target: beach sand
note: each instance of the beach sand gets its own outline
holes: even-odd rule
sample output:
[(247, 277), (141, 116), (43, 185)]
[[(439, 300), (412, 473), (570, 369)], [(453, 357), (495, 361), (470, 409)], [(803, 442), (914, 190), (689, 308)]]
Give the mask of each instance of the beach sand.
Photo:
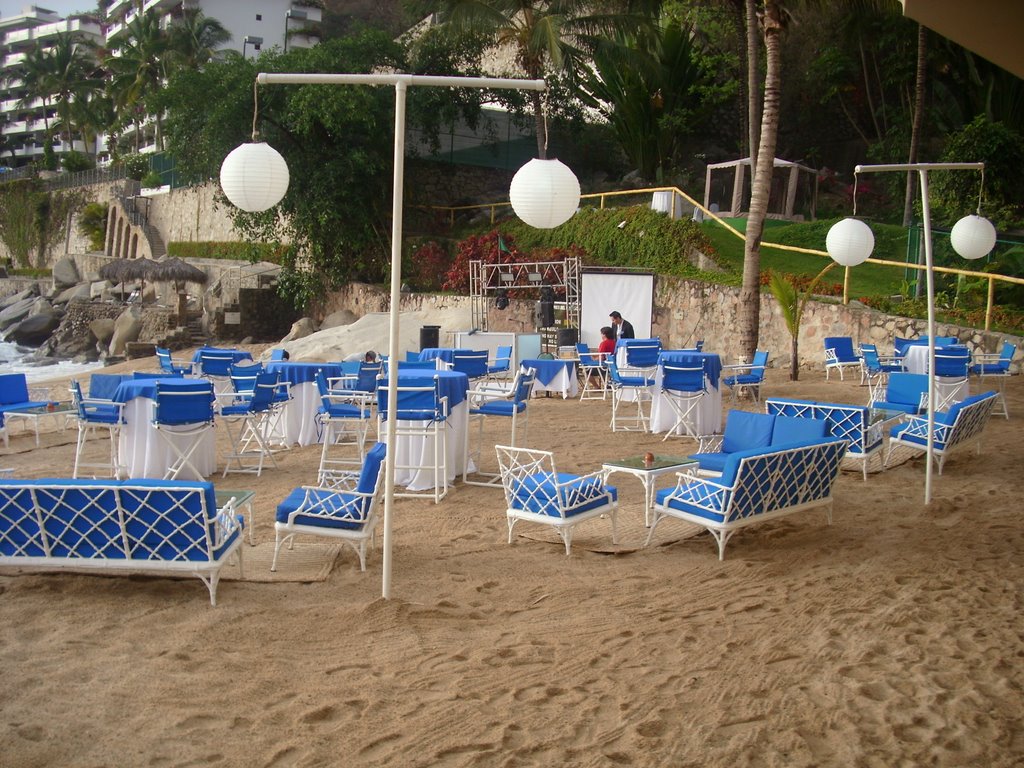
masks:
[[(363, 574), (351, 549), (342, 552), (325, 582), (221, 581), (216, 608), (198, 579), (0, 572), (0, 652), (4, 681), (0, 705), (0, 765), (7, 766), (739, 766), (1017, 766), (1024, 762), (1022, 606), (1021, 434), (1024, 382), (1017, 376), (1006, 385), (1012, 418), (989, 421), (981, 454), (956, 453), (935, 481), (932, 505), (923, 505), (924, 463), (920, 457), (863, 480), (858, 469), (843, 472), (836, 487), (832, 526), (818, 509), (739, 531), (720, 562), (711, 538), (669, 519), (645, 550), (640, 481), (618, 474), (620, 546), (612, 547), (607, 519), (579, 526), (569, 558), (552, 532), (520, 523), (516, 544), (507, 545), (502, 491), (456, 484), (441, 505), (418, 499), (395, 502), (392, 600), (382, 600), (380, 537)], [(530, 403), (529, 446), (554, 450), (561, 471), (597, 470), (603, 460), (653, 450), (685, 455), (696, 449), (693, 440), (609, 431), (610, 402), (551, 399)], [(272, 541), (275, 505), (295, 486), (314, 482), (320, 448), (312, 446), (279, 454), (280, 470), (214, 480), (219, 487), (256, 490), (256, 541)], [(70, 476), (75, 433), (49, 430), (37, 450), (32, 438), (16, 431), (0, 461), (22, 477)], [(804, 371), (798, 384), (772, 369), (764, 394), (863, 404), (867, 388)], [(507, 425), (488, 427), (488, 440), (505, 440)], [(151, 360), (121, 365), (153, 369)]]

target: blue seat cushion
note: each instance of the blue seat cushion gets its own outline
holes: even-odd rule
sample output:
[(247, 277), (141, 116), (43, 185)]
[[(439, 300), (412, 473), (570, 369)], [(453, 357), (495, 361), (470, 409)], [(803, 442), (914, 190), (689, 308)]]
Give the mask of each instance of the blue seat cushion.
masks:
[(6, 403), (0, 406), (0, 412), (7, 411), (13, 411), (47, 406), (50, 401), (33, 401), (25, 400), (20, 402)]
[[(328, 528), (358, 530), (363, 526), (364, 521), (360, 519), (355, 519), (357, 515), (365, 515), (364, 505), (352, 505), (352, 520), (322, 517), (311, 514), (297, 514), (293, 524)], [(300, 487), (295, 489), (277, 506), (276, 521), (282, 523), (287, 523), (290, 515), (298, 509), (307, 498), (307, 490)], [(358, 498), (351, 493), (326, 489), (309, 490), (309, 496), (311, 504), (308, 508), (321, 503), (330, 496), (339, 504)]]
[(646, 387), (653, 386), (656, 380), (640, 376), (621, 376), (619, 377), (621, 385), (635, 387)]
[(326, 409), (322, 407), (319, 409), (321, 413), (326, 412), (329, 417), (334, 418), (341, 418), (364, 419), (369, 418), (369, 412), (354, 405), (346, 403), (331, 403)]
[(909, 414), (914, 415), (918, 414), (922, 409), (916, 404), (912, 405), (904, 402), (879, 401), (874, 403), (874, 407), (889, 410), (895, 410), (902, 411)]
[(824, 437), (827, 433), (827, 424), (824, 419), (806, 418), (782, 416), (776, 416), (771, 442), (772, 445), (793, 442), (808, 441)]
[(763, 378), (763, 374), (743, 374), (741, 375), (731, 376), (725, 377), (724, 380), (727, 386), (732, 386), (750, 384), (758, 384), (762, 382)]
[(729, 454), (722, 452), (709, 452), (707, 453), (698, 453), (690, 455), (689, 458), (693, 459), (699, 462), (700, 469), (713, 472), (721, 473)]
[(722, 452), (727, 453), (753, 448), (764, 447), (771, 444), (771, 438), (776, 417), (772, 415), (732, 410), (727, 415), (726, 426), (723, 437)]
[(113, 424), (121, 422), (121, 411), (117, 406), (102, 404), (95, 405), (90, 404), (82, 406), (87, 421)]
[[(576, 475), (558, 472), (554, 483), (550, 473), (537, 473), (523, 478), (513, 485), (512, 492), (515, 508), (555, 517), (562, 517), (557, 492), (561, 490), (561, 506), (565, 505), (570, 498), (578, 504), (566, 512), (567, 517), (575, 515), (603, 506), (608, 503), (607, 491), (613, 501), (617, 499), (617, 488), (603, 484), (599, 478), (594, 477), (580, 478)], [(563, 488), (556, 488), (555, 481), (560, 485), (565, 484)]]
[(470, 410), (471, 414), (511, 416), (515, 413), (520, 413), (524, 411), (527, 404), (523, 401), (495, 400), (483, 403), (478, 407)]

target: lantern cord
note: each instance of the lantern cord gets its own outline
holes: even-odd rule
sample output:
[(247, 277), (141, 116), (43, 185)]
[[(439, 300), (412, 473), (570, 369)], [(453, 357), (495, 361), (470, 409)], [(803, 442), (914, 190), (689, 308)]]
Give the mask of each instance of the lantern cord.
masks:
[(980, 179), (979, 194), (979, 198), (977, 211), (977, 215), (982, 216), (983, 193), (984, 189), (984, 166), (980, 170), (981, 177)]
[(853, 190), (853, 216), (856, 217), (857, 213), (857, 190), (859, 178), (859, 174), (855, 171)]
[(544, 129), (544, 157), (547, 158), (549, 132), (548, 129), (548, 112), (550, 101), (550, 89), (545, 89), (543, 97), (542, 114)]
[(258, 108), (258, 82), (254, 81), (254, 110), (252, 128), (252, 141), (256, 142), (258, 138), (257, 126)]

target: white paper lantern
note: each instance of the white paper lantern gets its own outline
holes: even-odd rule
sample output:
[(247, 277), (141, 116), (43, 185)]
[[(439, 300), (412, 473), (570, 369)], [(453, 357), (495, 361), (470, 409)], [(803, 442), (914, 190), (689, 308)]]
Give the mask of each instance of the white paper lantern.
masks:
[(968, 215), (959, 220), (952, 229), (950, 233), (951, 244), (955, 251), (965, 259), (972, 260), (981, 258), (989, 254), (995, 245), (997, 234), (994, 225), (986, 218), (976, 215)]
[(569, 220), (577, 210), (580, 196), (580, 185), (574, 173), (565, 165), (556, 159), (546, 160), (532, 159), (516, 173), (511, 183), (509, 192), (511, 204), (517, 216), (531, 227), (547, 229), (556, 227)]
[(869, 226), (862, 221), (852, 218), (845, 218), (832, 226), (826, 235), (826, 249), (833, 260), (841, 265), (849, 267), (856, 266), (864, 262), (870, 255), (874, 247), (874, 236)]
[(251, 212), (264, 211), (276, 205), (284, 197), (289, 185), (289, 172), (286, 162), (277, 151), (264, 142), (242, 144), (231, 152), (223, 161), (220, 173), (220, 182), (225, 195), (238, 208)]

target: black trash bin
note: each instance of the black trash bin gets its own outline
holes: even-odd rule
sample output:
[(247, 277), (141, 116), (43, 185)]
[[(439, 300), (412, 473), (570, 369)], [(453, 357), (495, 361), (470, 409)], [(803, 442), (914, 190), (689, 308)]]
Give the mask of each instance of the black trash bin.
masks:
[(564, 347), (574, 347), (578, 341), (578, 328), (559, 328), (557, 335), (557, 345), (559, 348)]
[(439, 340), (440, 326), (436, 325), (425, 325), (421, 326), (419, 339), (421, 351), (427, 348), (435, 348), (439, 347)]

